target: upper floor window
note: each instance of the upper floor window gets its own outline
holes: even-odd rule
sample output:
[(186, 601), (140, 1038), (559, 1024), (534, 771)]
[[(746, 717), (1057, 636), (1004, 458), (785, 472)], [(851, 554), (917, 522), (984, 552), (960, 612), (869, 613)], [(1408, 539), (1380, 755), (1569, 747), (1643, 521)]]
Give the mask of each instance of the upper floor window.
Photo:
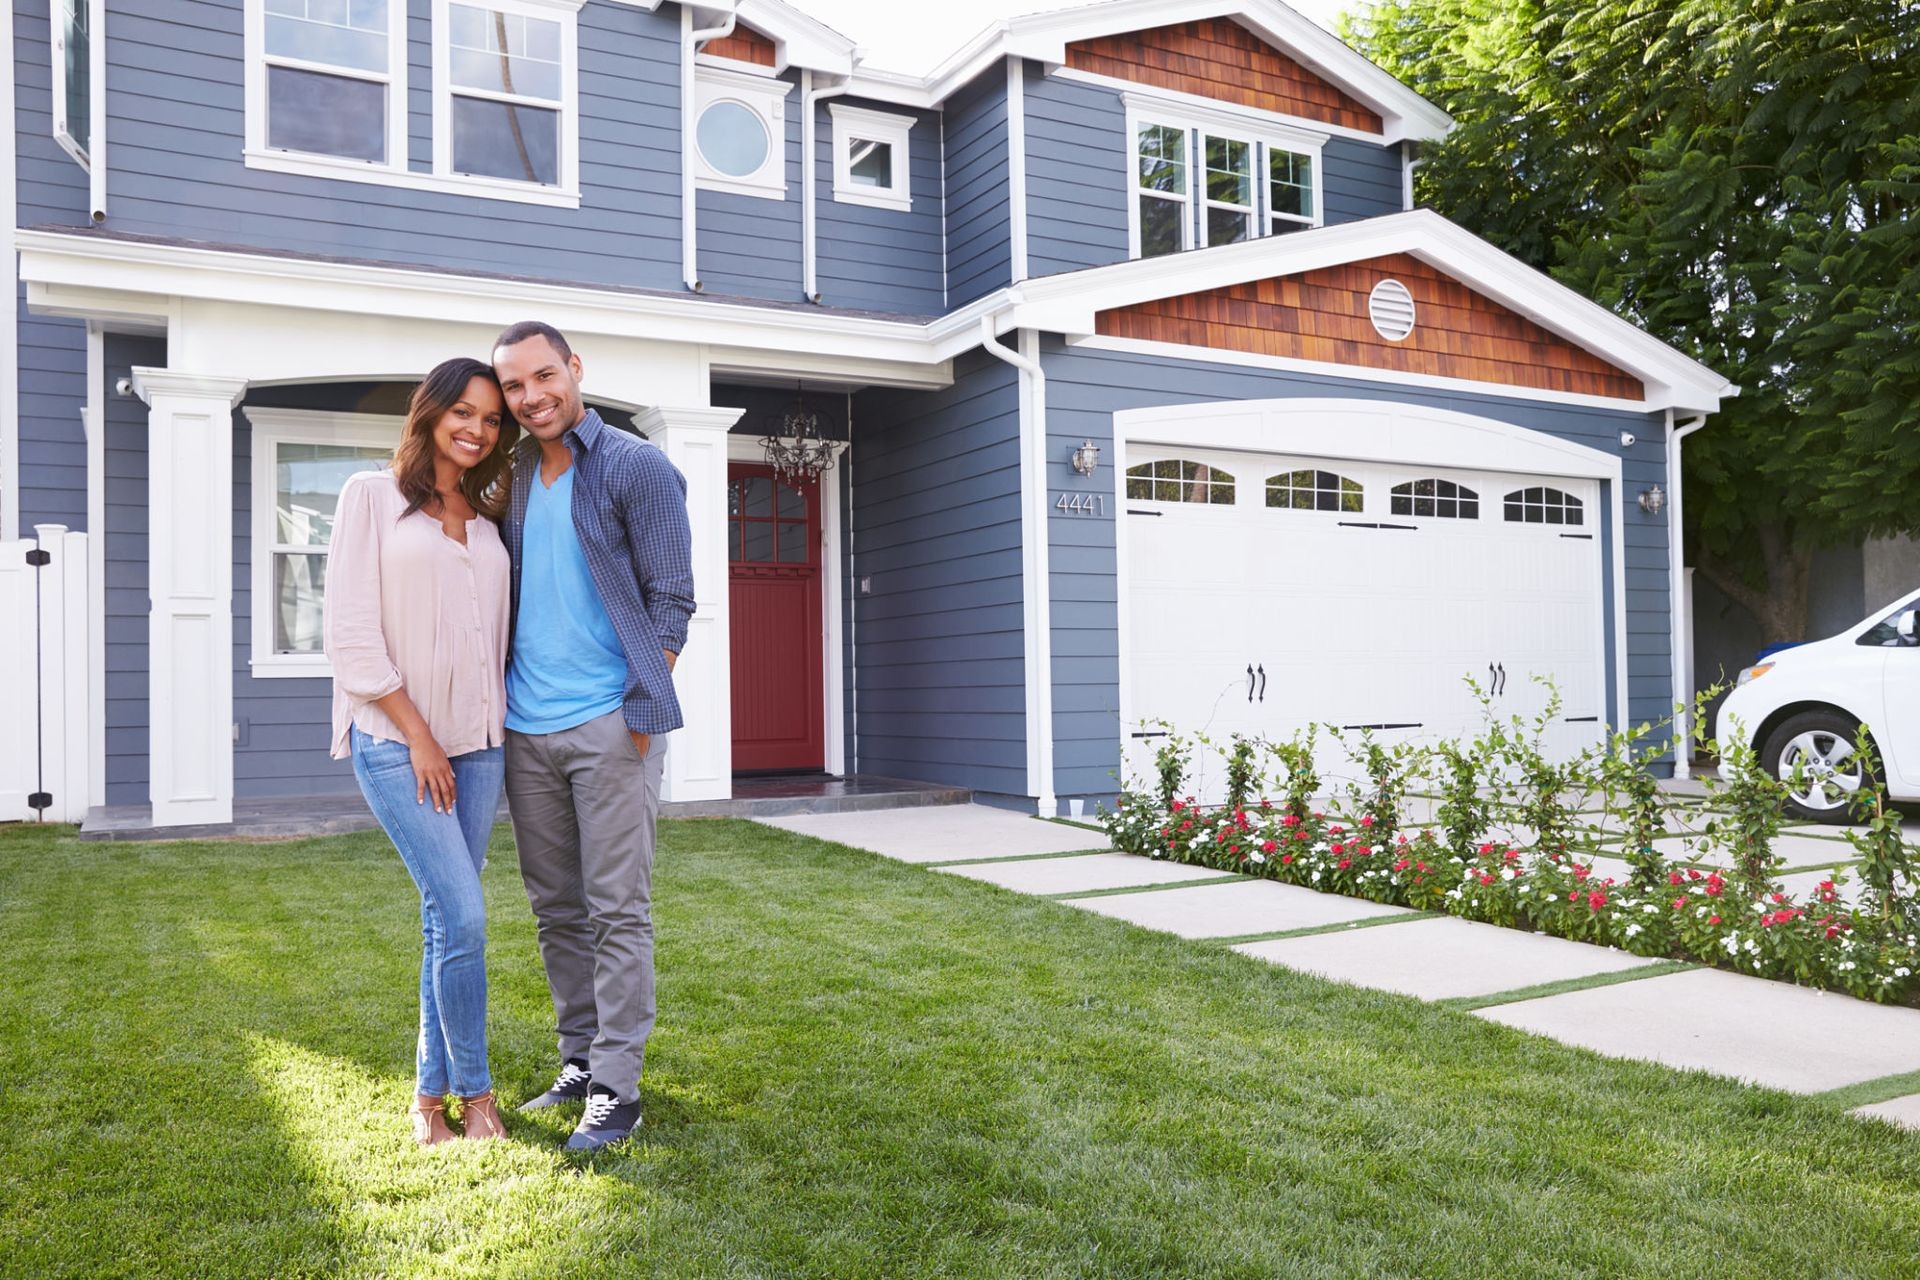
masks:
[(1363, 487), (1357, 482), (1327, 470), (1301, 469), (1268, 477), (1266, 481), (1266, 505), (1270, 508), (1357, 513), (1363, 510)]
[(93, 75), (93, 36), (101, 0), (54, 0), (52, 39), (52, 102), (54, 135), (59, 144), (84, 166), (89, 165), (92, 105), (91, 90)]
[(439, 172), (547, 187), (572, 186), (571, 162), (572, 16), (545, 5), (506, 0), (490, 0), (488, 4), (445, 3), (446, 21), (436, 24), (436, 54), (444, 41), (445, 76), (436, 78), (436, 114), (444, 126), (436, 131), (436, 168)]
[(1504, 519), (1508, 522), (1581, 526), (1584, 521), (1583, 503), (1579, 498), (1555, 488), (1540, 486), (1509, 492), (1504, 499)]
[(249, 14), (249, 40), (259, 39), (259, 74), (249, 74), (249, 145), (277, 151), (312, 154), (373, 165), (405, 167), (404, 0), (248, 0), (264, 8), (257, 18)]
[(1390, 490), (1390, 510), (1393, 515), (1458, 519), (1479, 519), (1477, 492), (1451, 481), (1435, 477), (1401, 483)]
[(1126, 495), (1128, 499), (1180, 503), (1230, 505), (1235, 502), (1235, 479), (1231, 474), (1211, 465), (1183, 459), (1161, 459), (1135, 465), (1127, 469)]
[[(1220, 245), (1320, 225), (1319, 149), (1324, 137), (1285, 130), (1279, 126), (1129, 94), (1129, 131), (1134, 140), (1134, 188), (1130, 218), (1135, 256), (1150, 257), (1194, 247)], [(1197, 178), (1200, 195), (1191, 195)]]
[(697, 114), (691, 141), (698, 187), (784, 201), (786, 193), (786, 130), (785, 101), (793, 87), (783, 79), (747, 71), (701, 64), (696, 71)]
[(874, 111), (831, 102), (827, 105), (833, 121), (834, 169), (834, 195), (835, 201), (904, 210), (911, 207), (908, 137), (915, 120), (910, 116)]

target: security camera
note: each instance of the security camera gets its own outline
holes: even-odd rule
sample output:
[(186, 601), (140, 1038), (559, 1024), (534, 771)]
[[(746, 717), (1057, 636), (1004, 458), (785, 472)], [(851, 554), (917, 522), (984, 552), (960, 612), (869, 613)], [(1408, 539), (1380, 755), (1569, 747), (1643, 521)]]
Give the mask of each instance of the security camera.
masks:
[(115, 384), (115, 392), (121, 397), (129, 397), (133, 395), (133, 385), (130, 377), (122, 377), (118, 378)]
[(1622, 431), (1619, 438), (1622, 447), (1631, 447), (1637, 442), (1637, 438), (1632, 432)]

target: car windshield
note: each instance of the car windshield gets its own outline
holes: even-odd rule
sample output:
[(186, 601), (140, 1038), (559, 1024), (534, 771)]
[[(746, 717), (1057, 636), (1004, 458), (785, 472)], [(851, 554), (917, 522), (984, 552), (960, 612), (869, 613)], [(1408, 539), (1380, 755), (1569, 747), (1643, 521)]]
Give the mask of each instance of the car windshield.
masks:
[(1858, 637), (1856, 643), (1861, 646), (1878, 647), (1904, 647), (1912, 643), (1902, 639), (1898, 631), (1898, 621), (1903, 614), (1916, 607), (1916, 599), (1908, 599), (1896, 605)]

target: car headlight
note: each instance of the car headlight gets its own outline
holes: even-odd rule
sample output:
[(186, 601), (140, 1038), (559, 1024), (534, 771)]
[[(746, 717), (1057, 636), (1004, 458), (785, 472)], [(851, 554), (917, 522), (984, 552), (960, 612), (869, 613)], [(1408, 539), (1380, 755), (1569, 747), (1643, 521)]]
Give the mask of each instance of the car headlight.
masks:
[(1765, 674), (1773, 668), (1774, 663), (1761, 663), (1746, 668), (1740, 671), (1736, 680), (1736, 687), (1743, 686)]

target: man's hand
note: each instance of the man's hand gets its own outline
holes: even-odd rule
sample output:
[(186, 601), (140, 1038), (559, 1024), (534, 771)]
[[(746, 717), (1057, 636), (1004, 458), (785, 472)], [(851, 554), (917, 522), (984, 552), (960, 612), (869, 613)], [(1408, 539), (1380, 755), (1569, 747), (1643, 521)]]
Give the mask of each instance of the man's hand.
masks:
[(640, 757), (644, 760), (648, 753), (650, 746), (650, 734), (633, 732), (630, 731), (630, 736)]
[(672, 651), (663, 650), (664, 659), (671, 673), (674, 669), (677, 661), (678, 654)]

